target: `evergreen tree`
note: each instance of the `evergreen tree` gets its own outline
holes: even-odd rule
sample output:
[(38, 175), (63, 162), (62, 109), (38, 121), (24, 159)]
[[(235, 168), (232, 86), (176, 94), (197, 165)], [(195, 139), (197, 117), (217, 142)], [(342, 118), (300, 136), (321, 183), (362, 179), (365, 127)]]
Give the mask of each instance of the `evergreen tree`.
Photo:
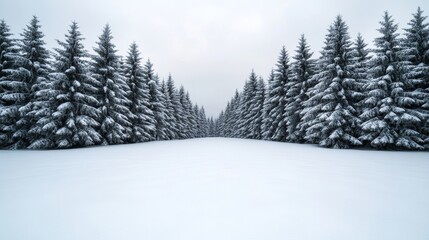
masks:
[[(19, 104), (15, 102), (15, 106), (21, 106), (19, 109), (19, 118), (15, 123), (13, 138), (14, 144), (14, 148), (24, 148), (30, 145), (30, 142), (33, 142), (37, 136), (33, 130), (30, 134), (30, 128), (34, 128), (36, 126), (40, 126), (37, 122), (40, 114), (45, 117), (51, 106), (46, 104), (46, 100), (44, 99), (39, 100), (41, 94), (48, 89), (44, 88), (46, 80), (49, 70), (48, 62), (49, 56), (49, 52), (45, 48), (45, 43), (43, 40), (44, 35), (40, 30), (39, 20), (34, 16), (30, 23), (24, 31), (19, 45), (20, 49), (19, 65), (20, 71), (24, 73), (20, 74), (21, 80), (25, 85), (21, 90), (22, 98)], [(37, 134), (41, 134), (40, 130)]]
[[(19, 116), (18, 108), (15, 104), (20, 102), (21, 94), (16, 94), (15, 91), (22, 89), (24, 84), (19, 81), (20, 77), (16, 67), (17, 50), (16, 42), (11, 38), (12, 34), (10, 31), (9, 27), (4, 20), (0, 20), (0, 148), (12, 147), (12, 136), (15, 131), (15, 124)], [(20, 87), (19, 89), (16, 85)]]
[(422, 119), (425, 123), (416, 126), (415, 130), (424, 135), (426, 139), (426, 148), (429, 148), (429, 23), (426, 22), (427, 16), (423, 16), (423, 12), (419, 7), (411, 20), (408, 24), (409, 27), (405, 29), (405, 37), (402, 42), (402, 53), (406, 66), (406, 84), (405, 86), (407, 91), (405, 94), (414, 100), (411, 109), (412, 114), (417, 116)]
[(240, 106), (241, 100), (241, 94), (236, 90), (235, 94), (232, 100), (231, 101), (231, 112), (229, 120), (227, 123), (230, 130), (230, 135), (227, 137), (239, 137), (238, 134), (239, 134), (238, 129), (238, 125), (240, 114), (241, 104)]
[(206, 116), (205, 112), (204, 107), (201, 107), (198, 112), (199, 120), (200, 131), (199, 132), (198, 137), (202, 138), (207, 136), (208, 132), (208, 125)]
[(10, 138), (8, 148), (15, 149), (24, 148), (28, 145), (26, 137), (26, 131), (29, 126), (28, 125), (25, 116), (21, 114), (20, 110), (28, 104), (30, 99), (30, 88), (34, 83), (31, 74), (33, 73), (27, 69), (28, 61), (21, 53), (21, 46), (14, 41), (13, 45), (16, 45), (16, 49), (5, 56), (10, 63), (10, 67), (3, 70), (6, 74), (0, 81), (0, 85), (2, 89), (1, 97), (4, 103), (4, 107), (1, 114), (2, 122), (6, 127), (4, 128), (6, 136)]
[(197, 120), (195, 115), (194, 114), (193, 109), (193, 105), (188, 92), (186, 94), (186, 101), (188, 105), (188, 108), (187, 113), (188, 111), (189, 124), (188, 129), (189, 127), (189, 133), (191, 138), (195, 138), (196, 136), (195, 127), (197, 124)]
[(301, 35), (296, 51), (296, 55), (293, 57), (295, 61), (292, 66), (292, 76), (287, 88), (288, 88), (287, 99), (285, 111), (285, 117), (287, 117), (287, 121), (288, 141), (301, 143), (304, 142), (305, 133), (305, 129), (302, 125), (302, 121), (304, 102), (308, 100), (308, 90), (311, 85), (311, 78), (315, 71), (315, 63), (311, 58), (313, 54), (311, 52), (304, 35)]
[(368, 64), (370, 59), (368, 50), (367, 45), (364, 41), (363, 37), (359, 33), (356, 40), (354, 43), (354, 47), (352, 56), (352, 71), (353, 77), (356, 81), (357, 91), (352, 92), (351, 94), (353, 98), (353, 103), (358, 113), (358, 115), (362, 114), (363, 109), (362, 108), (362, 101), (365, 97), (364, 85), (367, 84), (369, 76), (368, 73), (369, 69), (368, 68)]
[(200, 134), (202, 130), (202, 128), (200, 116), (200, 109), (198, 105), (196, 103), (193, 107), (193, 114), (196, 121), (195, 122), (195, 127), (194, 125), (195, 133), (195, 137), (198, 138), (200, 137)]
[(257, 116), (253, 110), (255, 107), (256, 101), (255, 103), (255, 98), (257, 90), (257, 83), (258, 79), (253, 69), (248, 80), (245, 84), (243, 91), (243, 95), (241, 99), (240, 120), (238, 126), (239, 137), (244, 138), (252, 138), (253, 136), (252, 122), (254, 122), (256, 117)]
[(232, 134), (232, 128), (231, 123), (233, 115), (232, 108), (232, 103), (230, 102), (228, 102), (224, 112), (223, 125), (223, 130), (222, 134), (227, 137), (230, 137)]
[(216, 132), (219, 137), (227, 137), (224, 134), (223, 127), (225, 123), (224, 116), (224, 111), (222, 110), (216, 122)]
[(365, 86), (368, 95), (364, 101), (365, 112), (360, 116), (363, 120), (362, 127), (363, 133), (361, 140), (367, 142), (374, 148), (396, 148), (421, 149), (422, 140), (419, 133), (413, 130), (413, 125), (417, 125), (421, 124), (421, 120), (417, 117), (411, 114), (407, 108), (413, 104), (413, 99), (404, 95), (405, 82), (404, 75), (404, 69), (400, 57), (400, 50), (398, 35), (397, 31), (398, 27), (394, 22), (391, 16), (385, 11), (379, 32), (382, 35), (375, 40), (376, 49), (375, 50), (376, 56), (372, 62), (372, 66), (370, 70), (371, 75), (371, 79)]
[(142, 142), (151, 140), (154, 134), (154, 129), (153, 122), (149, 122), (150, 124), (149, 129), (145, 127), (148, 113), (153, 121), (153, 115), (148, 106), (149, 95), (147, 82), (145, 79), (145, 75), (141, 63), (141, 57), (136, 43), (132, 43), (129, 48), (128, 54), (125, 60), (124, 67), (125, 82), (127, 83), (130, 90), (128, 94), (128, 98), (130, 103), (129, 107), (131, 113), (128, 118), (131, 124), (130, 142)]
[(351, 95), (346, 93), (354, 90), (356, 82), (351, 73), (352, 55), (351, 43), (348, 32), (348, 28), (340, 15), (336, 19), (329, 29), (325, 46), (322, 54), (321, 63), (321, 70), (317, 75), (318, 83), (314, 88), (312, 96), (306, 101), (306, 106), (313, 109), (316, 114), (315, 122), (306, 130), (306, 138), (311, 141), (316, 140), (321, 147), (346, 148), (361, 144), (354, 134), (359, 122), (356, 111), (351, 102)]
[[(124, 90), (126, 83), (120, 73), (119, 57), (116, 54), (115, 46), (112, 42), (113, 39), (109, 25), (105, 25), (102, 33), (99, 37), (99, 41), (97, 42), (97, 46), (94, 50), (96, 54), (92, 56), (92, 77), (97, 80), (99, 90), (98, 97), (101, 115), (100, 122), (101, 123), (100, 132), (104, 139), (104, 144), (115, 144), (124, 143), (128, 141), (130, 137), (127, 128), (131, 126), (131, 121), (127, 118), (127, 114), (126, 99), (126, 93)], [(152, 130), (149, 126), (143, 134), (142, 141), (151, 139), (151, 133)], [(140, 128), (146, 128), (143, 124)], [(145, 106), (138, 106), (143, 108)]]
[(192, 104), (190, 100), (189, 95), (185, 90), (183, 86), (182, 85), (179, 91), (179, 97), (181, 106), (182, 106), (184, 126), (183, 131), (183, 136), (186, 138), (192, 138), (194, 134), (193, 135), (193, 131), (192, 124), (193, 126), (192, 111)]
[(263, 133), (262, 129), (263, 115), (263, 110), (265, 98), (265, 84), (262, 78), (259, 78), (257, 85), (253, 108), (252, 109), (252, 115), (253, 119), (251, 123), (252, 133), (248, 138), (257, 139), (263, 139), (262, 135)]
[(265, 134), (264, 139), (272, 140), (277, 141), (286, 141), (287, 135), (287, 126), (286, 124), (288, 116), (285, 116), (286, 99), (286, 95), (288, 91), (288, 84), (291, 76), (288, 53), (283, 45), (277, 64), (275, 71), (274, 78), (269, 80), (267, 103), (266, 109), (267, 113), (267, 117), (264, 122)]
[(60, 48), (56, 48), (56, 54), (54, 64), (54, 72), (48, 76), (52, 82), (52, 91), (55, 96), (55, 104), (51, 122), (46, 123), (44, 128), (51, 130), (56, 130), (53, 138), (57, 147), (61, 148), (80, 147), (97, 144), (101, 142), (101, 136), (96, 130), (99, 125), (96, 120), (101, 115), (97, 107), (99, 101), (90, 93), (95, 93), (98, 82), (89, 75), (86, 59), (88, 55), (82, 44), (83, 39), (78, 29), (77, 23), (73, 22), (70, 27), (65, 42), (58, 41)]
[(163, 129), (164, 113), (162, 110), (163, 106), (161, 102), (159, 97), (160, 93), (158, 88), (157, 77), (154, 73), (153, 68), (153, 64), (148, 60), (144, 66), (143, 73), (144, 85), (147, 90), (148, 99), (144, 98), (147, 101), (145, 102), (142, 101), (140, 104), (148, 105), (148, 110), (145, 116), (144, 123), (150, 131), (151, 136), (150, 140), (155, 140), (164, 137)]
[(166, 112), (165, 119), (166, 127), (165, 125), (166, 136), (166, 140), (170, 140), (175, 139), (177, 135), (176, 134), (177, 130), (176, 129), (176, 120), (174, 114), (174, 108), (172, 104), (170, 94), (167, 85), (164, 80), (163, 82), (162, 80), (161, 89), (161, 90), (163, 98), (163, 105), (165, 106)]
[(19, 109), (21, 118), (16, 124), (18, 129), (14, 135), (15, 142), (21, 147), (28, 146), (29, 148), (38, 149), (52, 148), (55, 146), (52, 138), (54, 127), (51, 117), (53, 109), (53, 99), (55, 98), (52, 83), (47, 77), (50, 71), (49, 60), (49, 52), (45, 47), (45, 43), (43, 39), (44, 35), (40, 29), (39, 20), (34, 16), (22, 35), (23, 38), (20, 45), (21, 53), (23, 61), (21, 67), (28, 71), (29, 75), (25, 81), (28, 86), (28, 91), (25, 105)]
[(270, 99), (273, 99), (274, 95), (273, 86), (274, 88), (275, 77), (274, 70), (271, 70), (271, 72), (268, 78), (267, 83), (266, 95), (264, 99), (263, 115), (262, 128), (262, 139), (267, 140), (271, 140), (268, 136), (269, 131), (272, 123), (272, 119), (270, 117), (269, 119), (269, 114), (272, 110), (273, 111), (275, 104), (271, 103)]
[(166, 85), (167, 85), (167, 90), (170, 98), (171, 104), (171, 113), (173, 117), (174, 121), (173, 127), (174, 126), (175, 139), (181, 139), (185, 138), (184, 133), (183, 135), (184, 123), (184, 119), (182, 107), (180, 103), (179, 95), (178, 93), (171, 75), (169, 75)]
[[(149, 86), (149, 92), (151, 104), (151, 109), (154, 115), (156, 132), (155, 137), (156, 135), (156, 140), (163, 140), (168, 139), (167, 134), (167, 126), (166, 119), (167, 111), (164, 105), (164, 97), (161, 91), (159, 83), (159, 79), (158, 75), (154, 75), (152, 79), (148, 82)], [(148, 61), (145, 67), (147, 73), (150, 68), (148, 66), (152, 64)]]

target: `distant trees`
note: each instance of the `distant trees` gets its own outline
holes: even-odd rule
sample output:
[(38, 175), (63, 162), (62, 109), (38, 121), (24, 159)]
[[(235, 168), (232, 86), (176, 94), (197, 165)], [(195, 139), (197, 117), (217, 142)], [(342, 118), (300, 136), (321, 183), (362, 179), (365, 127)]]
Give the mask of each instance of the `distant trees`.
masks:
[(106, 24), (91, 56), (85, 49), (82, 43), (83, 39), (76, 21), (71, 24), (64, 41), (58, 41), (59, 46), (52, 55), (45, 47), (44, 37), (37, 17), (33, 17), (19, 40), (14, 40), (5, 21), (0, 21), (0, 148), (17, 149), (27, 148), (40, 149), (70, 148), (104, 144), (134, 143), (147, 141), (204, 137), (209, 134), (209, 121), (205, 115), (204, 108), (193, 107), (190, 97), (183, 87), (177, 90), (170, 75), (167, 84), (161, 83), (149, 60), (142, 66), (140, 53), (136, 44), (132, 43), (124, 61), (117, 53), (110, 27)]
[(257, 78), (253, 71), (242, 92), (237, 92), (214, 122), (214, 136), (262, 139), (287, 142), (312, 143), (331, 148), (347, 148), (361, 146), (379, 149), (403, 149), (416, 150), (429, 149), (429, 25), (422, 11), (419, 7), (405, 30), (405, 35), (401, 38), (397, 32), (398, 26), (386, 11), (378, 29), (380, 35), (375, 41), (375, 50), (369, 50), (360, 33), (354, 43), (350, 39), (347, 26), (342, 17), (338, 15), (328, 30), (320, 57), (312, 60), (312, 54), (304, 36), (300, 37), (293, 63), (289, 61), (287, 51), (283, 46), (275, 69), (268, 79), (263, 109), (258, 116), (262, 116), (262, 136), (253, 133), (259, 129), (258, 125), (253, 126), (250, 119), (255, 113), (251, 105), (260, 100), (260, 95), (252, 80)]

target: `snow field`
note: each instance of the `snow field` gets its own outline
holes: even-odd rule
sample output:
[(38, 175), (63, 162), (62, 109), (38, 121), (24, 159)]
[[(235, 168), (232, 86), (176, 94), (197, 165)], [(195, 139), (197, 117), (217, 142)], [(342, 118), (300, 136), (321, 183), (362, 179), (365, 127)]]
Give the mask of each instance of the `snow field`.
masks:
[(330, 239), (378, 239), (429, 239), (429, 158), (426, 152), (400, 152), (326, 149), (313, 146), (252, 140), (213, 138), (198, 139), (51, 151), (0, 151), (0, 239), (18, 240), (33, 239), (150, 239), (154, 240), (231, 239)]

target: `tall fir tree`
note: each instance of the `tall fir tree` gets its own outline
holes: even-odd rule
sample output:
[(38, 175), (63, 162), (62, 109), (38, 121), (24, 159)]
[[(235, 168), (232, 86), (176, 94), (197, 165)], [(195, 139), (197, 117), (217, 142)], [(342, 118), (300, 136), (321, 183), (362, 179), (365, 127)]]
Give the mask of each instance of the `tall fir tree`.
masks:
[(288, 141), (300, 143), (304, 142), (305, 133), (305, 129), (302, 125), (302, 121), (304, 102), (308, 100), (308, 89), (312, 86), (311, 79), (315, 72), (315, 63), (311, 58), (313, 54), (310, 50), (309, 46), (304, 35), (301, 34), (294, 58), (294, 62), (292, 66), (292, 72), (291, 81), (289, 82), (285, 112), (285, 116), (288, 116), (287, 121)]
[(53, 66), (55, 71), (48, 76), (52, 82), (52, 90), (55, 95), (55, 103), (52, 115), (52, 121), (45, 124), (51, 130), (56, 130), (53, 138), (58, 148), (82, 147), (100, 143), (102, 138), (97, 131), (99, 124), (96, 119), (101, 115), (97, 107), (98, 101), (93, 95), (96, 91), (98, 82), (90, 76), (87, 66), (88, 65), (86, 59), (88, 55), (83, 46), (81, 34), (79, 31), (77, 23), (73, 22), (70, 27), (68, 33), (64, 42), (58, 41), (60, 48), (56, 49), (55, 60)]
[(189, 95), (185, 90), (183, 86), (181, 86), (179, 90), (179, 95), (180, 103), (182, 107), (183, 115), (183, 121), (184, 125), (183, 130), (183, 136), (186, 138), (192, 138), (194, 134), (193, 135), (193, 131), (192, 124), (193, 126), (192, 109), (192, 104), (190, 100)]
[(240, 119), (238, 126), (239, 137), (244, 138), (253, 138), (253, 132), (252, 123), (255, 119), (257, 115), (253, 110), (255, 105), (255, 98), (257, 91), (257, 86), (258, 78), (253, 70), (250, 75), (244, 86), (243, 93), (241, 100)]
[[(19, 116), (18, 108), (15, 105), (18, 95), (15, 97), (13, 92), (15, 87), (11, 86), (11, 82), (16, 82), (12, 80), (17, 76), (16, 60), (18, 49), (16, 43), (12, 38), (12, 34), (9, 27), (4, 20), (0, 20), (0, 148), (10, 148), (13, 142), (12, 137), (15, 130), (15, 125), (16, 121)], [(23, 85), (18, 82), (17, 85)]]
[(173, 126), (174, 126), (175, 139), (183, 139), (184, 137), (183, 131), (184, 127), (184, 119), (182, 106), (181, 106), (178, 92), (175, 86), (175, 84), (170, 74), (169, 76), (166, 83), (168, 93), (171, 103), (171, 113), (175, 122), (174, 122)]
[[(92, 64), (91, 69), (92, 77), (97, 80), (99, 90), (98, 95), (99, 106), (101, 114), (100, 123), (100, 132), (104, 139), (103, 144), (114, 144), (125, 143), (130, 139), (129, 132), (127, 128), (131, 127), (131, 123), (127, 116), (126, 97), (126, 93), (124, 90), (126, 83), (120, 73), (119, 57), (116, 53), (115, 45), (112, 43), (113, 35), (112, 37), (110, 26), (106, 25), (103, 30), (97, 43), (97, 47), (94, 48), (95, 53), (92, 57)], [(142, 140), (149, 140), (151, 137), (150, 131), (145, 131)]]
[(352, 98), (349, 92), (354, 90), (356, 82), (351, 73), (352, 55), (351, 41), (348, 32), (348, 28), (341, 16), (337, 16), (334, 22), (330, 27), (326, 39), (326, 44), (323, 50), (321, 60), (321, 71), (315, 76), (318, 82), (314, 87), (312, 96), (306, 102), (306, 106), (315, 110), (309, 111), (316, 113), (315, 122), (306, 130), (306, 138), (312, 141), (316, 141), (321, 146), (335, 148), (348, 148), (352, 146), (361, 145), (361, 143), (354, 134), (359, 122), (357, 115), (357, 111), (351, 103)]
[(165, 129), (164, 125), (165, 117), (164, 106), (161, 101), (160, 93), (158, 83), (158, 78), (155, 74), (153, 68), (153, 64), (148, 60), (144, 66), (143, 71), (143, 77), (145, 84), (148, 88), (148, 93), (149, 97), (148, 102), (148, 107), (151, 113), (147, 115), (147, 118), (145, 122), (146, 125), (150, 125), (154, 129), (153, 136), (153, 140), (165, 139)]
[(364, 85), (367, 84), (369, 76), (368, 71), (368, 67), (370, 59), (369, 53), (370, 53), (364, 40), (361, 34), (358, 35), (354, 43), (352, 56), (352, 70), (353, 78), (355, 79), (358, 90), (351, 93), (354, 94), (353, 97), (354, 102), (353, 103), (356, 107), (358, 115), (362, 114), (363, 109), (362, 108), (362, 102), (365, 98), (365, 94)]
[(166, 140), (170, 140), (175, 139), (177, 135), (176, 134), (177, 130), (176, 129), (176, 119), (174, 115), (174, 107), (173, 107), (169, 91), (166, 82), (163, 80), (161, 84), (161, 91), (163, 98), (163, 104), (165, 108), (165, 124), (166, 122), (165, 128), (166, 136)]
[(2, 90), (1, 96), (4, 106), (1, 112), (2, 123), (4, 131), (5, 137), (10, 139), (6, 141), (9, 142), (7, 147), (11, 149), (17, 149), (24, 148), (28, 145), (26, 138), (25, 130), (27, 127), (25, 116), (21, 114), (20, 109), (30, 102), (30, 89), (33, 84), (31, 74), (33, 73), (26, 68), (27, 64), (27, 60), (21, 53), (21, 48), (20, 44), (13, 40), (13, 47), (9, 49), (11, 50), (5, 57), (9, 63), (9, 67), (2, 70), (5, 74), (0, 81), (0, 86)]
[(402, 53), (406, 66), (406, 76), (407, 80), (405, 86), (407, 91), (406, 94), (415, 101), (413, 102), (411, 107), (414, 111), (414, 115), (418, 115), (425, 122), (414, 129), (425, 137), (425, 143), (427, 150), (429, 147), (429, 23), (426, 22), (427, 16), (423, 16), (423, 12), (419, 6), (411, 21), (408, 24), (408, 28), (405, 29), (405, 37), (402, 42)]
[(262, 127), (263, 119), (263, 109), (265, 100), (266, 88), (264, 80), (260, 77), (257, 82), (256, 89), (256, 94), (255, 94), (253, 107), (251, 111), (253, 120), (252, 119), (251, 125), (252, 131), (251, 135), (248, 136), (248, 138), (257, 139), (262, 139), (263, 137), (263, 131)]
[(286, 141), (287, 137), (287, 116), (285, 116), (286, 99), (286, 95), (288, 91), (288, 84), (291, 77), (291, 73), (288, 54), (284, 45), (280, 53), (274, 75), (274, 79), (269, 80), (267, 103), (266, 109), (267, 115), (264, 124), (265, 131), (264, 134), (264, 139), (278, 141)]
[(202, 138), (207, 136), (208, 132), (208, 125), (206, 116), (204, 107), (202, 107), (198, 110), (199, 126), (199, 130), (198, 137)]
[(241, 105), (240, 106), (241, 98), (241, 94), (236, 89), (235, 94), (231, 101), (231, 112), (230, 117), (228, 122), (227, 122), (229, 130), (230, 133), (228, 137), (239, 137), (238, 134), (238, 121), (239, 121)]
[(274, 70), (272, 69), (268, 78), (267, 81), (266, 91), (264, 101), (263, 113), (262, 130), (262, 139), (266, 140), (270, 140), (270, 139), (267, 133), (268, 133), (271, 126), (272, 120), (273, 119), (269, 118), (269, 114), (273, 109), (275, 105), (270, 102), (270, 99), (274, 98), (273, 97), (274, 92), (273, 90), (275, 78)]
[(362, 127), (363, 133), (361, 137), (362, 141), (366, 142), (375, 148), (383, 148), (394, 149), (398, 148), (415, 149), (422, 149), (423, 140), (418, 132), (413, 129), (413, 125), (420, 125), (422, 120), (412, 114), (407, 107), (412, 105), (414, 100), (404, 94), (405, 82), (405, 74), (403, 64), (400, 55), (401, 50), (397, 32), (398, 26), (387, 12), (385, 12), (379, 31), (381, 36), (375, 39), (375, 43), (376, 47), (375, 51), (376, 57), (372, 60), (370, 72), (371, 78), (365, 86), (367, 96), (364, 101), (365, 112), (360, 116), (363, 120)]
[(193, 113), (193, 108), (192, 110), (193, 105), (192, 101), (188, 92), (186, 94), (186, 100), (189, 104), (188, 108), (189, 120), (190, 125), (189, 126), (190, 130), (191, 138), (195, 138), (196, 136), (195, 127), (197, 123), (197, 121), (196, 117)]
[(46, 96), (40, 96), (46, 90), (45, 85), (47, 81), (47, 77), (49, 72), (49, 52), (45, 47), (45, 43), (43, 39), (44, 35), (40, 29), (39, 20), (34, 16), (27, 27), (21, 35), (22, 37), (19, 46), (20, 51), (19, 62), (19, 70), (24, 73), (20, 75), (21, 79), (26, 85), (21, 91), (23, 98), (20, 105), (22, 105), (19, 109), (19, 118), (15, 124), (15, 131), (13, 135), (13, 141), (15, 145), (15, 148), (23, 148), (27, 147), (38, 138), (37, 134), (42, 134), (42, 129), (36, 133), (34, 127), (32, 132), (29, 131), (32, 126), (41, 126), (37, 122), (42, 114), (43, 118), (41, 122), (46, 121), (47, 114), (49, 114), (51, 106), (46, 100)]

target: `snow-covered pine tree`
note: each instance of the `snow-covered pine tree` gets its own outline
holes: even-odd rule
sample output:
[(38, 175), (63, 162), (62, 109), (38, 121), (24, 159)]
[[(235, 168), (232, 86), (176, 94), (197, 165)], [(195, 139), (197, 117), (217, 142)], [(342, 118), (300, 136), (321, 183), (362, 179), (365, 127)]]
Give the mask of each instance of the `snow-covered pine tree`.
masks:
[(251, 123), (252, 133), (248, 138), (257, 139), (262, 139), (263, 129), (262, 131), (263, 114), (263, 110), (265, 99), (265, 95), (266, 87), (263, 79), (260, 77), (257, 82), (256, 94), (255, 94), (253, 107), (251, 112), (252, 112), (253, 119)]
[(176, 127), (176, 120), (174, 116), (174, 108), (172, 104), (168, 88), (166, 82), (163, 80), (161, 84), (161, 91), (163, 98), (163, 106), (164, 104), (166, 110), (165, 119), (166, 140), (169, 140), (176, 139), (177, 134), (175, 133), (177, 132)]
[(402, 42), (402, 53), (407, 70), (406, 75), (407, 80), (405, 85), (406, 89), (406, 94), (415, 101), (411, 107), (414, 111), (414, 115), (418, 115), (425, 122), (417, 126), (415, 130), (424, 135), (425, 135), (426, 141), (425, 139), (426, 148), (429, 148), (429, 23), (426, 22), (427, 16), (423, 16), (423, 12), (419, 7), (411, 20), (408, 24), (409, 27), (405, 29), (405, 37)]
[(238, 134), (239, 134), (238, 129), (238, 125), (240, 114), (241, 104), (240, 106), (241, 100), (241, 94), (240, 94), (237, 89), (233, 98), (231, 101), (231, 115), (230, 119), (227, 124), (228, 124), (230, 131), (230, 136), (227, 137), (239, 137)]
[(181, 139), (185, 138), (183, 130), (184, 130), (184, 118), (183, 111), (182, 107), (180, 103), (179, 94), (176, 88), (173, 80), (170, 74), (167, 80), (167, 88), (170, 99), (171, 100), (172, 114), (174, 117), (175, 122), (174, 123), (174, 127), (176, 138), (177, 139)]
[(289, 63), (289, 59), (288, 54), (285, 47), (283, 46), (280, 53), (275, 71), (274, 78), (269, 80), (268, 92), (266, 109), (267, 113), (266, 118), (264, 122), (264, 139), (278, 141), (286, 141), (287, 137), (287, 128), (286, 124), (288, 116), (285, 116), (286, 96), (287, 91), (288, 93), (287, 85), (290, 80), (291, 74)]
[(271, 119), (268, 117), (270, 112), (271, 112), (274, 107), (274, 103), (273, 105), (269, 100), (272, 99), (273, 95), (273, 84), (275, 80), (275, 77), (274, 70), (272, 69), (269, 76), (267, 80), (266, 94), (265, 94), (263, 111), (262, 130), (262, 139), (266, 140), (270, 140), (268, 137), (268, 133), (271, 126)]
[[(359, 90), (352, 92), (353, 96), (353, 103), (358, 113), (358, 117), (363, 112), (362, 105), (362, 101), (365, 97), (364, 85), (368, 82), (368, 76), (369, 78), (368, 70), (369, 72), (368, 65), (370, 58), (369, 51), (365, 42), (361, 34), (358, 35), (354, 43), (352, 56), (352, 71), (353, 77), (356, 81), (356, 84)], [(357, 130), (360, 132), (360, 129)]]
[(13, 52), (9, 52), (5, 57), (9, 59), (6, 61), (11, 64), (9, 68), (2, 69), (6, 74), (0, 79), (0, 85), (2, 89), (1, 98), (4, 102), (4, 106), (1, 113), (2, 125), (7, 126), (4, 128), (6, 136), (11, 139), (10, 140), (7, 147), (11, 149), (18, 149), (28, 147), (28, 142), (26, 138), (26, 133), (28, 129), (27, 118), (23, 115), (21, 115), (20, 109), (28, 104), (30, 100), (30, 89), (34, 83), (31, 74), (33, 73), (27, 69), (28, 65), (28, 61), (21, 53), (20, 44), (13, 41), (13, 45), (17, 48)]
[(351, 102), (351, 96), (347, 94), (347, 91), (352, 91), (356, 82), (351, 73), (352, 55), (351, 43), (348, 32), (348, 28), (341, 16), (337, 16), (334, 22), (329, 29), (327, 36), (326, 45), (323, 50), (321, 61), (322, 66), (321, 70), (316, 77), (319, 83), (314, 88), (315, 94), (310, 97), (306, 102), (306, 106), (315, 109), (311, 112), (317, 113), (315, 123), (308, 128), (306, 132), (306, 138), (311, 141), (316, 138), (320, 146), (335, 148), (348, 148), (352, 146), (361, 145), (361, 143), (354, 134), (359, 122), (356, 111)]
[(221, 137), (225, 137), (225, 135), (224, 135), (222, 130), (224, 123), (224, 111), (222, 110), (219, 115), (216, 121), (216, 125), (215, 128), (217, 129), (215, 129), (217, 136)]
[[(131, 130), (129, 142), (135, 143), (147, 141), (150, 137), (146, 129), (143, 128), (144, 122), (143, 124), (144, 114), (142, 114), (142, 110), (147, 110), (141, 102), (144, 101), (147, 96), (145, 86), (143, 70), (141, 64), (141, 55), (137, 45), (134, 41), (130, 46), (125, 60), (122, 69), (124, 77), (124, 81), (128, 84), (129, 93), (127, 95), (129, 102), (129, 109), (131, 114), (128, 117), (131, 124)], [(143, 108), (140, 107), (143, 105)]]
[(177, 94), (181, 111), (182, 112), (181, 117), (182, 125), (181, 134), (181, 138), (184, 139), (189, 138), (189, 134), (187, 126), (189, 125), (189, 120), (187, 117), (186, 105), (187, 105), (185, 96), (186, 94), (185, 90), (183, 86), (180, 86), (179, 91), (178, 89)]
[(224, 122), (223, 135), (226, 136), (230, 136), (232, 131), (230, 122), (232, 121), (232, 106), (230, 101), (228, 101), (224, 112)]
[(252, 138), (254, 129), (253, 128), (252, 123), (255, 119), (257, 115), (253, 111), (255, 104), (255, 98), (257, 90), (257, 83), (258, 79), (253, 69), (247, 81), (246, 81), (244, 86), (240, 106), (241, 104), (240, 115), (240, 120), (238, 123), (238, 130), (240, 138)]
[(185, 99), (187, 100), (185, 100), (187, 107), (187, 117), (189, 122), (189, 126), (187, 126), (190, 138), (195, 138), (196, 133), (195, 132), (194, 126), (196, 125), (196, 121), (197, 121), (194, 114), (193, 113), (193, 108), (192, 110), (193, 105), (188, 92), (186, 92)]
[(186, 138), (193, 138), (192, 119), (191, 115), (192, 111), (192, 104), (189, 99), (189, 94), (187, 94), (183, 86), (181, 86), (179, 90), (179, 98), (183, 114), (183, 137)]
[(287, 100), (285, 112), (285, 116), (287, 117), (287, 126), (288, 136), (287, 140), (291, 142), (304, 143), (305, 129), (302, 125), (302, 113), (304, 106), (304, 102), (308, 100), (308, 89), (312, 86), (311, 79), (315, 72), (315, 63), (311, 58), (313, 54), (310, 50), (309, 46), (304, 35), (301, 34), (294, 58), (294, 62), (292, 65), (292, 73), (291, 80), (288, 87)]
[(379, 32), (381, 36), (375, 39), (375, 43), (376, 47), (375, 52), (376, 56), (372, 61), (370, 70), (371, 78), (365, 86), (367, 96), (363, 102), (365, 111), (361, 115), (363, 122), (361, 126), (363, 133), (360, 139), (375, 148), (382, 148), (393, 149), (397, 148), (416, 149), (422, 149), (423, 140), (418, 132), (413, 129), (413, 125), (417, 126), (421, 124), (421, 119), (411, 114), (407, 106), (411, 106), (414, 100), (404, 95), (405, 82), (404, 75), (404, 68), (400, 58), (400, 50), (398, 35), (397, 31), (398, 27), (394, 22), (391, 16), (385, 11)]
[(20, 120), (16, 122), (17, 130), (14, 135), (14, 141), (21, 147), (27, 146), (33, 149), (43, 149), (55, 147), (52, 137), (56, 125), (52, 124), (51, 116), (53, 109), (53, 100), (55, 97), (55, 91), (52, 91), (52, 82), (47, 78), (50, 71), (49, 60), (49, 52), (45, 47), (45, 43), (43, 39), (44, 35), (40, 29), (39, 20), (34, 16), (25, 30), (22, 35), (22, 39), (20, 43), (21, 56), (22, 58), (21, 67), (27, 70), (29, 74), (25, 81), (28, 86), (28, 94), (25, 105), (19, 109), (20, 113)]
[(210, 117), (208, 120), (208, 137), (215, 137), (215, 125), (213, 117)]
[(7, 148), (12, 146), (12, 136), (15, 130), (15, 123), (19, 115), (18, 109), (15, 105), (17, 96), (13, 95), (14, 87), (10, 85), (12, 77), (13, 79), (17, 75), (17, 68), (15, 62), (18, 50), (16, 42), (12, 38), (12, 34), (9, 27), (4, 20), (0, 20), (0, 148)]
[(202, 138), (207, 136), (208, 132), (208, 125), (206, 116), (204, 107), (201, 107), (198, 112), (199, 118), (199, 122), (200, 130), (198, 136), (198, 137)]
[(97, 99), (92, 95), (97, 91), (98, 83), (88, 72), (86, 59), (88, 55), (83, 46), (81, 34), (79, 31), (77, 23), (73, 22), (70, 26), (68, 33), (64, 42), (58, 41), (60, 48), (55, 49), (56, 51), (55, 60), (53, 64), (54, 72), (48, 75), (52, 82), (53, 90), (55, 97), (55, 102), (54, 110), (52, 114), (52, 122), (47, 122), (43, 128), (56, 129), (53, 138), (58, 148), (82, 147), (97, 144), (101, 142), (102, 138), (97, 131), (99, 124), (96, 120), (101, 115), (97, 107), (98, 103)]
[[(96, 80), (99, 85), (98, 100), (101, 114), (100, 123), (100, 132), (104, 139), (103, 144), (118, 144), (127, 142), (130, 138), (130, 133), (127, 128), (131, 127), (131, 123), (127, 116), (129, 116), (128, 110), (126, 104), (126, 93), (124, 90), (126, 83), (120, 73), (119, 57), (116, 53), (115, 45), (112, 42), (112, 36), (110, 26), (106, 25), (97, 43), (97, 47), (94, 48), (95, 53), (92, 57), (92, 64), (91, 69), (92, 77)], [(142, 120), (140, 128), (144, 129), (140, 141), (147, 141), (153, 139), (153, 125), (146, 126)], [(145, 109), (133, 114), (146, 113), (147, 106), (138, 106)], [(145, 91), (147, 98), (147, 88)]]
[(143, 74), (144, 86), (146, 86), (148, 94), (148, 98), (146, 103), (142, 102), (140, 104), (148, 105), (149, 110), (147, 114), (145, 114), (145, 118), (144, 122), (146, 126), (151, 126), (154, 131), (150, 134), (152, 135), (151, 140), (161, 139), (165, 138), (165, 132), (164, 125), (165, 113), (163, 110), (164, 106), (160, 100), (160, 94), (158, 83), (158, 78), (155, 74), (153, 68), (153, 64), (148, 59), (143, 69)]

